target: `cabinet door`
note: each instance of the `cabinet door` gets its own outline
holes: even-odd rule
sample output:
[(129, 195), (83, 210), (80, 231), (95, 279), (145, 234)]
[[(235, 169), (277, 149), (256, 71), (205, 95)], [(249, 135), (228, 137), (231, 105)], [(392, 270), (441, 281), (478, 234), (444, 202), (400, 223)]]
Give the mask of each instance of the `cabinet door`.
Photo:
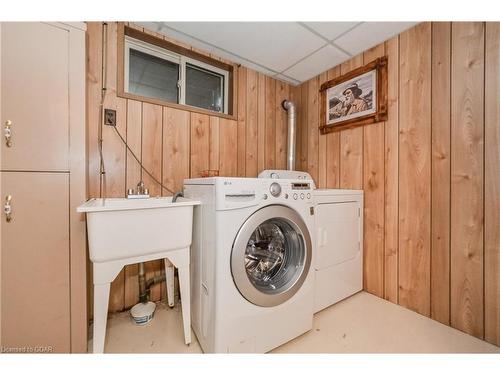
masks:
[(69, 32), (56, 26), (43, 23), (1, 23), (1, 85), (0, 106), (2, 133), (7, 121), (11, 122), (12, 146), (7, 148), (3, 133), (1, 142), (2, 170), (63, 171), (68, 171), (69, 128)]
[(340, 202), (338, 203), (318, 204), (316, 211), (317, 240), (316, 269), (320, 269), (345, 262), (354, 258), (360, 254), (360, 206), (358, 202)]
[(2, 346), (11, 348), (28, 347), (52, 347), (54, 352), (70, 352), (70, 312), (69, 237), (69, 173), (0, 172), (2, 209), (7, 195), (11, 195), (12, 220), (7, 223), (5, 212), (1, 216), (1, 270)]

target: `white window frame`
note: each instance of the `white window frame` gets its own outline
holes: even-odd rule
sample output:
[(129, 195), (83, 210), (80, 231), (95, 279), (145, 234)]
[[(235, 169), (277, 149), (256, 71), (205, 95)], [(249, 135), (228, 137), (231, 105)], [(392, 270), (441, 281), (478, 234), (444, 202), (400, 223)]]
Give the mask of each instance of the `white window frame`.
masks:
[(124, 55), (124, 91), (129, 94), (129, 78), (130, 50), (131, 48), (139, 51), (174, 63), (179, 65), (179, 78), (177, 83), (178, 91), (178, 104), (184, 105), (205, 110), (210, 110), (205, 108), (187, 105), (185, 101), (186, 95), (186, 63), (202, 69), (219, 74), (223, 77), (223, 92), (224, 102), (222, 111), (212, 111), (218, 113), (228, 114), (229, 88), (229, 72), (225, 70), (189, 57), (175, 53), (164, 48), (127, 36), (125, 36)]
[[(124, 71), (125, 75), (124, 80), (124, 91), (130, 94), (129, 87), (130, 49), (134, 49), (147, 54), (172, 62), (178, 65), (180, 72), (182, 69), (180, 56), (171, 52), (167, 50), (145, 42), (126, 36), (125, 39), (125, 52)], [(180, 79), (177, 84), (178, 89), (178, 101), (180, 104)]]

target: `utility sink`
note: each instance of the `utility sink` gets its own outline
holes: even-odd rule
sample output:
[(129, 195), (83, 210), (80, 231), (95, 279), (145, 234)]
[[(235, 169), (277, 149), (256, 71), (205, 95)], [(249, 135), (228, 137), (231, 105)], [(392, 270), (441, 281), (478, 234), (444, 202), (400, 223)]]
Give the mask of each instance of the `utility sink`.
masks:
[(90, 259), (93, 265), (94, 302), (93, 353), (102, 353), (104, 348), (110, 285), (124, 266), (136, 263), (164, 259), (166, 273), (171, 264), (178, 268), (180, 292), (182, 300), (182, 310), (185, 344), (191, 343), (190, 312), (190, 283), (189, 276), (190, 248), (192, 240), (193, 212), (195, 206), (202, 202), (180, 198), (174, 204), (171, 197), (134, 199), (120, 198), (91, 199), (77, 208), (78, 212), (86, 213)]
[(178, 197), (176, 202), (172, 203), (172, 197), (158, 197), (156, 198), (130, 199), (122, 198), (95, 198), (91, 199), (77, 208), (78, 212), (86, 213), (90, 259), (94, 263), (106, 262), (155, 254), (178, 249), (187, 248), (192, 244), (193, 206), (201, 204), (201, 202)]

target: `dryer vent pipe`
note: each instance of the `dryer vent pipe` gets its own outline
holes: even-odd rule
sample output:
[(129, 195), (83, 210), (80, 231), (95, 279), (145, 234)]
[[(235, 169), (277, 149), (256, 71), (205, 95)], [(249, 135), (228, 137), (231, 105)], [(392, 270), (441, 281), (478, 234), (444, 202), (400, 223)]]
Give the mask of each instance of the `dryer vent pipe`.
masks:
[(295, 170), (295, 165), (296, 143), (296, 107), (294, 102), (287, 100), (282, 101), (282, 107), (287, 111), (288, 117), (288, 137), (287, 141), (288, 145), (287, 150), (287, 170)]

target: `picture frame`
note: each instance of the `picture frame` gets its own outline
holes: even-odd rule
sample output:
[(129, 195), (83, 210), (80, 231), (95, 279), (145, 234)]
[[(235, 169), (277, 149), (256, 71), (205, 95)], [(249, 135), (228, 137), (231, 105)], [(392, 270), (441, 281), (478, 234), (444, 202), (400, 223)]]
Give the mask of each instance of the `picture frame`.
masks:
[(321, 118), (319, 128), (322, 135), (332, 132), (387, 120), (388, 107), (387, 102), (387, 71), (388, 57), (384, 56), (346, 74), (324, 83), (320, 88), (321, 106)]

